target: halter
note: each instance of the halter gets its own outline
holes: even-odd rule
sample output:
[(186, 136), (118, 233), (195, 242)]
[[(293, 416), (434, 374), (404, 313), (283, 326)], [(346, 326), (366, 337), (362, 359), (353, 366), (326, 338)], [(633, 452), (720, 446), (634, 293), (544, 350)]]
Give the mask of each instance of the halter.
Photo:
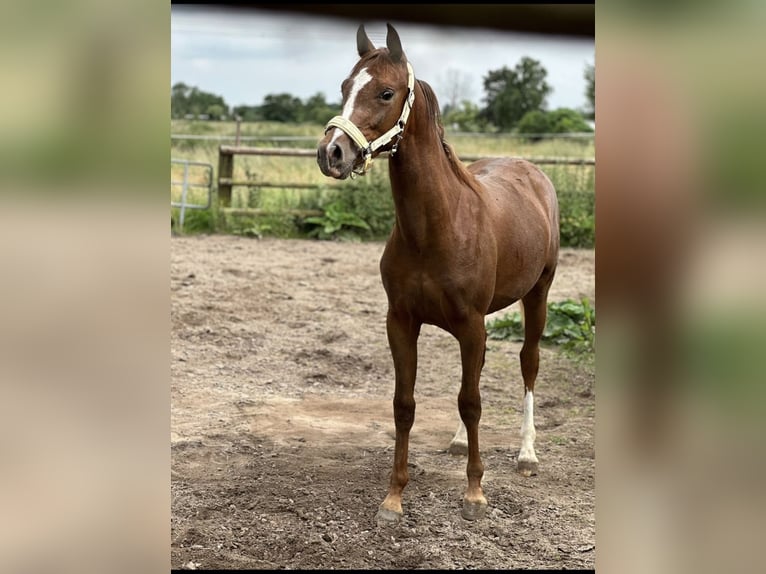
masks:
[(364, 175), (371, 165), (373, 152), (389, 144), (392, 140), (396, 139), (390, 151), (390, 155), (394, 155), (396, 151), (414, 102), (415, 93), (414, 88), (414, 72), (409, 62), (407, 62), (408, 78), (408, 93), (400, 117), (393, 127), (370, 143), (355, 124), (342, 116), (335, 116), (326, 124), (325, 135), (330, 128), (335, 127), (340, 129), (348, 135), (361, 149), (364, 162), (361, 168), (353, 169), (352, 174)]

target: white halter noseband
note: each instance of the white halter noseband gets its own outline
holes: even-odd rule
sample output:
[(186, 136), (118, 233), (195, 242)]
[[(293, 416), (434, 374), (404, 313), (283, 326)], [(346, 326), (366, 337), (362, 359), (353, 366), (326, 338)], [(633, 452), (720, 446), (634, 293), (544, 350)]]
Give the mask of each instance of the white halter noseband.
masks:
[(344, 132), (361, 148), (364, 164), (352, 172), (352, 174), (364, 175), (371, 165), (373, 152), (389, 144), (392, 140), (396, 140), (390, 152), (391, 156), (395, 154), (414, 102), (415, 93), (414, 88), (414, 72), (409, 62), (407, 62), (408, 78), (408, 93), (399, 119), (392, 128), (370, 143), (355, 124), (342, 116), (335, 116), (326, 124), (325, 133), (332, 127), (339, 128)]

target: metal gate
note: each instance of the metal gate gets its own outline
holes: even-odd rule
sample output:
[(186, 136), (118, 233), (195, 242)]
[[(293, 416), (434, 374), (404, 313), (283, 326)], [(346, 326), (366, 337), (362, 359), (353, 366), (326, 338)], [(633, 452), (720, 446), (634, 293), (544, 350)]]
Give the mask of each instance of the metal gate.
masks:
[[(179, 213), (178, 228), (182, 232), (184, 223), (186, 209), (210, 209), (212, 202), (213, 168), (211, 164), (182, 159), (171, 159), (171, 164), (176, 164), (183, 165), (183, 179), (179, 181), (171, 178), (171, 207), (177, 207), (180, 209)], [(203, 203), (188, 202), (190, 188), (201, 189), (206, 190), (206, 201)], [(174, 187), (181, 186), (181, 196), (180, 201), (173, 201), (173, 195)], [(198, 181), (199, 173), (194, 179), (190, 179), (190, 171), (201, 171), (203, 176), (202, 181)], [(194, 170), (195, 167), (203, 168), (200, 170)]]

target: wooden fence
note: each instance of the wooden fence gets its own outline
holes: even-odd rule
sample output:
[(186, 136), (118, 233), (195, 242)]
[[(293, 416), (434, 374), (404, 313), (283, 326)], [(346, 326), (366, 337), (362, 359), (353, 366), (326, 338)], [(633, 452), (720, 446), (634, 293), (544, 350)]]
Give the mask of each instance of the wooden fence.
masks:
[[(234, 167), (234, 157), (238, 155), (251, 155), (316, 158), (316, 150), (281, 148), (266, 148), (220, 145), (219, 150), (218, 175), (218, 199), (220, 207), (229, 207), (231, 203), (232, 187), (239, 186), (271, 187), (302, 189), (313, 189), (319, 187), (315, 184), (297, 183), (274, 183), (266, 181), (238, 180), (233, 179)], [(526, 159), (538, 165), (595, 165), (595, 158), (538, 157), (519, 158)], [(472, 162), (489, 156), (462, 155), (460, 160)], [(380, 157), (387, 157), (389, 153), (383, 152)]]

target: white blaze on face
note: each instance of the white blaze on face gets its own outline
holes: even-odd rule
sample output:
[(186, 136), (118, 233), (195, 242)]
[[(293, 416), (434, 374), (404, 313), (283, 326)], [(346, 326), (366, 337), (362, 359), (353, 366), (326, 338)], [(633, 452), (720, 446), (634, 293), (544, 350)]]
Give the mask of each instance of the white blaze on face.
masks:
[[(367, 68), (362, 68), (357, 74), (353, 81), (352, 87), (350, 91), (349, 96), (343, 108), (341, 116), (350, 121), (353, 113), (357, 95), (361, 90), (373, 77), (367, 72)], [(333, 144), (336, 139), (344, 132), (336, 127), (331, 140), (328, 145)]]
[(518, 460), (528, 462), (538, 462), (534, 449), (534, 443), (536, 436), (536, 432), (534, 426), (534, 401), (533, 392), (526, 391), (523, 404), (523, 420), (521, 430), (521, 446)]

